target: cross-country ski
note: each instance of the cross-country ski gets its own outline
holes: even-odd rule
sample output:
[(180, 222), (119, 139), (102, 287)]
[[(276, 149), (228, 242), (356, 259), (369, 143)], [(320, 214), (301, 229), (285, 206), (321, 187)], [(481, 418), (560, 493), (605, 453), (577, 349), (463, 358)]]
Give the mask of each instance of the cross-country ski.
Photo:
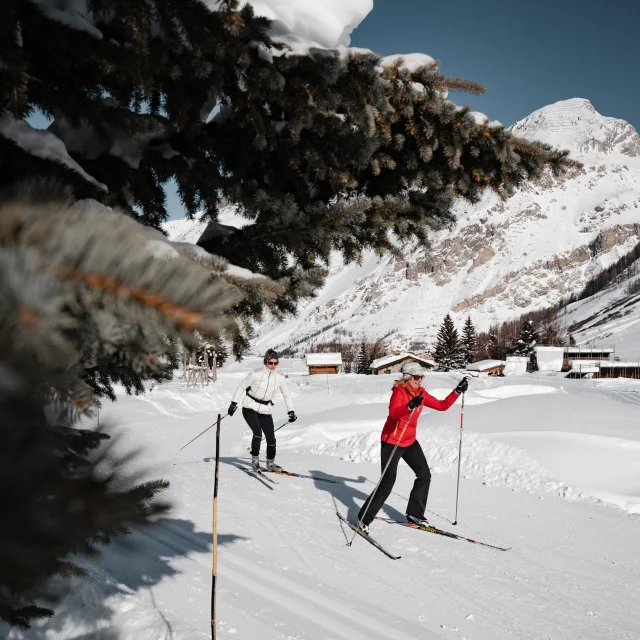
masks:
[(345, 523), (350, 529), (388, 557), (395, 560), (401, 559), (401, 556), (396, 556), (387, 550), (371, 536), (355, 525), (347, 520), (338, 510), (336, 513), (341, 522)]
[(274, 480), (266, 475), (263, 471), (259, 469), (258, 470), (249, 468), (250, 467), (239, 466), (240, 469), (250, 475), (252, 475), (260, 479), (272, 484), (279, 484)]
[(376, 520), (384, 521), (391, 524), (395, 524), (425, 532), (428, 532), (455, 539), (502, 551), (507, 551), (511, 549), (510, 547), (502, 547), (475, 540), (464, 536), (440, 529), (431, 525), (427, 526), (395, 520), (383, 517), (377, 517)]

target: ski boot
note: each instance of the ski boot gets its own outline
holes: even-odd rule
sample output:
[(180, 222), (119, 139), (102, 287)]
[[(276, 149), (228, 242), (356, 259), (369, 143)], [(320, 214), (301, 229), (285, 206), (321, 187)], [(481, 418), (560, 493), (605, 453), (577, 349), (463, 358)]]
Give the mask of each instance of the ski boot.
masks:
[(425, 517), (420, 517), (414, 516), (407, 514), (406, 516), (407, 522), (423, 527), (430, 527), (431, 525)]
[(369, 535), (369, 525), (362, 523), (364, 522), (359, 522), (357, 526), (358, 530), (367, 535)]
[(283, 471), (282, 467), (276, 464), (275, 463), (274, 459), (267, 459), (267, 467), (266, 465), (267, 471), (274, 472), (278, 473)]
[(259, 471), (260, 467), (259, 462), (259, 456), (252, 456), (251, 463), (251, 467), (252, 471)]

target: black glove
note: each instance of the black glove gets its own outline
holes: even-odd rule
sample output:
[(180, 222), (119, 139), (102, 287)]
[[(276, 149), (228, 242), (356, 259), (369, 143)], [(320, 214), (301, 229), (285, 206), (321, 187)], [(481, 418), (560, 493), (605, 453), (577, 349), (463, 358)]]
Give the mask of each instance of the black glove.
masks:
[(455, 391), (459, 394), (461, 394), (467, 391), (468, 387), (468, 378), (464, 377), (460, 382), (455, 389)]
[(288, 412), (289, 420), (289, 422), (295, 422), (297, 419), (297, 417), (294, 411), (292, 410)]
[(421, 394), (411, 399), (407, 405), (407, 408), (411, 411), (415, 409), (420, 406), (423, 402), (423, 395)]
[(237, 403), (232, 401), (229, 407), (228, 411), (228, 415), (231, 416), (234, 414), (237, 409)]

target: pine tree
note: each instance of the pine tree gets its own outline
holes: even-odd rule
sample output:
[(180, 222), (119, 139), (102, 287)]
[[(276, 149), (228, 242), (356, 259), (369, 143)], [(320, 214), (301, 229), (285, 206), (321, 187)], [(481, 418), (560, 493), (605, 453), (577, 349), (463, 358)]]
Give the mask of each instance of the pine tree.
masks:
[(569, 346), (575, 347), (576, 346), (576, 342), (574, 336), (570, 332), (569, 337)]
[(462, 347), (458, 333), (449, 314), (446, 315), (436, 337), (436, 346), (434, 352), (434, 358), (440, 368), (446, 371), (453, 369), (458, 369), (464, 366), (463, 362)]
[(369, 374), (370, 359), (369, 350), (369, 346), (365, 340), (363, 340), (360, 345), (360, 348), (357, 355), (356, 359), (355, 374)]
[(476, 331), (469, 315), (468, 316), (463, 329), (462, 344), (462, 349), (463, 367), (472, 362), (473, 362), (476, 356), (477, 340)]
[(227, 349), (224, 344), (221, 343), (215, 353), (216, 363), (216, 367), (222, 367), (228, 358), (228, 353)]
[(235, 331), (234, 305), (243, 298), (244, 280), (225, 275), (223, 262), (205, 261), (190, 250), (170, 243), (162, 235), (150, 235), (130, 217), (110, 211), (97, 203), (69, 204), (59, 190), (59, 201), (51, 201), (56, 189), (45, 180), (35, 185), (17, 187), (11, 198), (0, 200), (0, 424), (0, 500), (3, 506), (0, 534), (0, 619), (26, 628), (34, 618), (51, 615), (53, 610), (41, 603), (55, 601), (52, 580), (83, 574), (73, 558), (97, 553), (99, 546), (127, 533), (132, 525), (146, 524), (167, 506), (152, 499), (168, 484), (162, 479), (136, 485), (126, 480), (122, 465), (131, 456), (121, 450), (117, 456), (105, 442), (109, 433), (78, 428), (78, 419), (92, 419), (102, 397), (116, 398), (112, 386), (119, 381), (129, 392), (138, 392), (144, 380), (165, 380), (177, 363), (181, 350), (197, 348), (200, 336), (209, 336), (215, 341)]
[(530, 356), (534, 354), (534, 348), (537, 343), (539, 338), (538, 333), (532, 320), (526, 320), (523, 324), (517, 338), (512, 342), (511, 349), (513, 355), (522, 356)]
[[(308, 55), (272, 55), (284, 47), (269, 37), (270, 22), (234, 0), (224, 0), (212, 10), (199, 0), (92, 0), (82, 14), (72, 2), (5, 0), (0, 8), (0, 59), (0, 93), (4, 110), (0, 120), (0, 186), (34, 176), (54, 176), (70, 187), (73, 198), (89, 198), (123, 209), (143, 223), (157, 228), (167, 217), (164, 186), (172, 179), (190, 216), (202, 211), (210, 222), (198, 243), (211, 253), (283, 283), (284, 295), (254, 296), (239, 309), (252, 319), (268, 308), (278, 316), (295, 310), (295, 302), (321, 286), (331, 251), (340, 251), (346, 260), (358, 260), (364, 250), (395, 251), (392, 238), (425, 240), (429, 231), (453, 223), (452, 204), (461, 197), (475, 203), (486, 188), (505, 197), (526, 180), (539, 176), (546, 166), (557, 172), (572, 164), (566, 154), (543, 144), (518, 139), (499, 125), (480, 120), (448, 99), (448, 90), (485, 91), (478, 84), (442, 75), (436, 62), (425, 58), (424, 67), (410, 68), (400, 56), (387, 64), (376, 53), (309, 50)], [(241, 230), (218, 223), (221, 205), (232, 204), (247, 221)], [(25, 119), (37, 109), (53, 120), (47, 131), (33, 131)], [(33, 137), (46, 147), (49, 153), (34, 152)], [(236, 354), (248, 345), (246, 340), (235, 347)]]

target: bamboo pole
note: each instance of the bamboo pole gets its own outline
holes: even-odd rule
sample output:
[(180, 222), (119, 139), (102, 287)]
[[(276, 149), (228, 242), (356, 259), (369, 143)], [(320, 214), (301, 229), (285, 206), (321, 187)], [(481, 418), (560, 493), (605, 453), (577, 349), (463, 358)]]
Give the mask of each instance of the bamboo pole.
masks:
[(212, 536), (213, 550), (212, 573), (211, 606), (211, 634), (212, 640), (216, 639), (216, 616), (215, 612), (216, 598), (217, 562), (217, 502), (219, 478), (220, 442), (220, 430), (221, 416), (219, 413), (217, 418), (216, 439), (216, 449), (215, 474), (212, 515)]

